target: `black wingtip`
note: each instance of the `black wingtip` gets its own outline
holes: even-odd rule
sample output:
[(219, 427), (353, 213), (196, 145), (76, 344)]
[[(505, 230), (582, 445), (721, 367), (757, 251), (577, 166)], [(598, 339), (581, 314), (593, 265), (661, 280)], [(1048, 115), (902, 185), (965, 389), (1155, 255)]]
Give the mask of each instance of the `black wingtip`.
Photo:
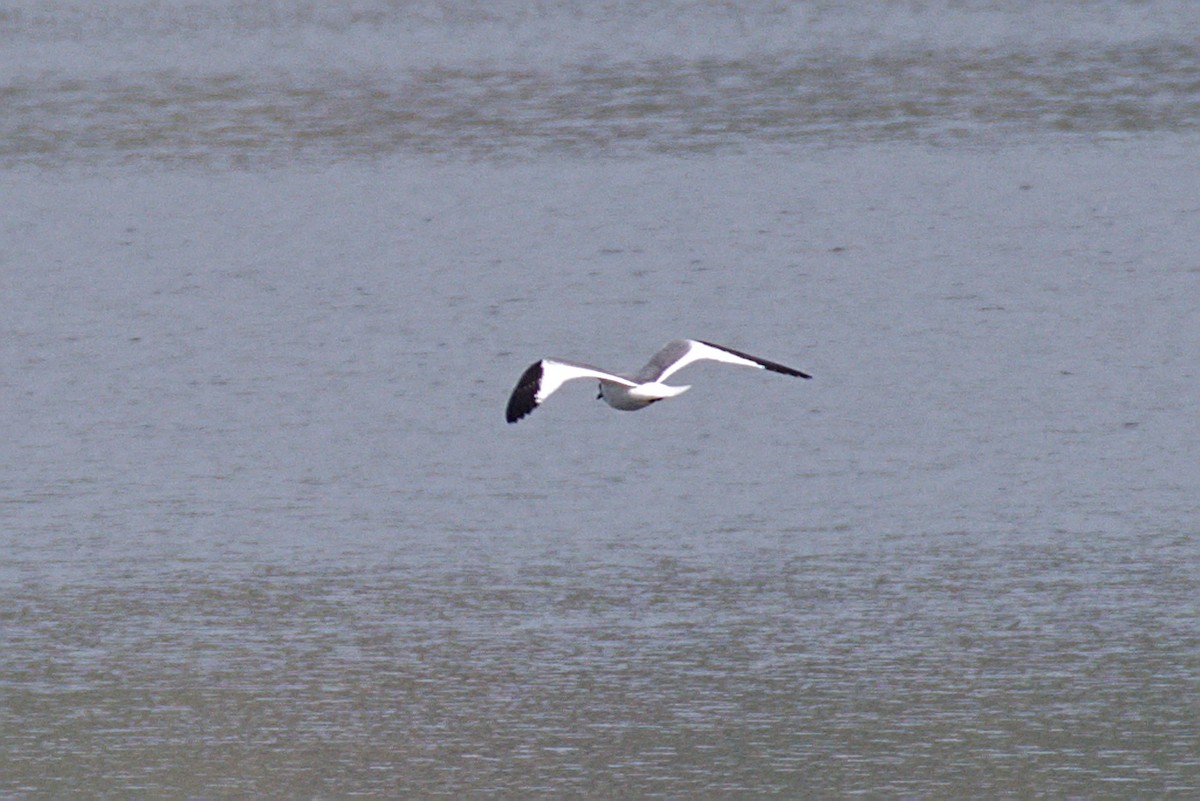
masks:
[(528, 367), (520, 378), (510, 397), (506, 410), (506, 421), (511, 425), (530, 413), (538, 404), (536, 398), (543, 372), (541, 360)]
[(762, 365), (765, 369), (780, 373), (786, 375), (808, 379), (812, 379), (811, 375), (787, 366), (777, 363), (761, 359), (757, 359), (758, 363)]
[(749, 360), (755, 362), (768, 370), (787, 375), (807, 379), (811, 379), (812, 375), (803, 372), (790, 367), (739, 351), (722, 345), (718, 345), (709, 342), (701, 341), (704, 344)]

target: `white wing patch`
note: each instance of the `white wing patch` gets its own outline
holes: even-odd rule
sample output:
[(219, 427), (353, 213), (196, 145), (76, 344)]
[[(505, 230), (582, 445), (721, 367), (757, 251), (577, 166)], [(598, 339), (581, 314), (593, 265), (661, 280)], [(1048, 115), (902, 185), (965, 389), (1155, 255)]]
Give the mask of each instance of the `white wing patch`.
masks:
[(732, 364), (747, 366), (763, 369), (764, 365), (725, 350), (694, 340), (687, 340), (688, 348), (686, 352), (672, 364), (664, 370), (657, 380), (663, 383), (672, 375), (695, 361), (710, 360)]
[(567, 381), (583, 378), (590, 378), (614, 382), (629, 387), (637, 386), (635, 382), (610, 373), (586, 366), (546, 359), (541, 361), (542, 375), (536, 394), (536, 402), (539, 404), (560, 388)]
[(566, 382), (574, 379), (591, 378), (620, 384), (629, 387), (635, 387), (636, 383), (620, 376), (584, 365), (580, 365), (548, 359), (544, 359), (533, 364), (523, 373), (510, 397), (506, 411), (506, 421), (513, 423), (530, 413)]

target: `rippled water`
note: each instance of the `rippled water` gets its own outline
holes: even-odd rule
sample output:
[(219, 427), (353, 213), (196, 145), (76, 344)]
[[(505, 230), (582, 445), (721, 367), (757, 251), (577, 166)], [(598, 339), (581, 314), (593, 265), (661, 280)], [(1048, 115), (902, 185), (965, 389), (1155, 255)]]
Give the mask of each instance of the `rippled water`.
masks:
[(364, 5), (354, 10), (233, 3), (170, 5), (133, 3), (104, 10), (84, 6), (8, 12), (7, 80), (0, 88), (0, 163), (51, 165), (137, 160), (244, 165), (416, 153), (493, 158), (738, 151), (759, 144), (804, 146), (888, 141), (989, 143), (1055, 133), (1118, 135), (1150, 131), (1194, 132), (1200, 115), (1200, 55), (1193, 37), (1178, 36), (1196, 10), (1164, 4), (1109, 4), (1102, 14), (1091, 4), (1061, 4), (1042, 13), (932, 6), (924, 14), (903, 4), (871, 4), (870, 15), (849, 2), (772, 9), (756, 3), (715, 8), (628, 3), (593, 7), (552, 6), (533, 16), (515, 3), (484, 12), (461, 4)]
[[(1195, 197), (1199, 82), (1190, 3), (1062, 3), (1017, 10), (998, 3), (752, 4), (473, 5), (453, 3), (130, 3), (7, 3), (0, 15), (0, 455), (0, 795), (18, 797), (533, 797), (1194, 797), (1200, 790), (1200, 373), (1200, 206)], [(568, 386), (519, 426), (502, 422), (507, 391), (528, 362), (551, 354), (629, 370), (674, 336), (703, 336), (815, 373), (811, 383), (715, 365), (688, 368), (686, 396), (631, 415), (595, 403), (593, 387)]]
[[(786, 543), (765, 537), (743, 551), (701, 555), (630, 543), (588, 554), (571, 545), (532, 551), (526, 564), (501, 566), (436, 551), (428, 563), (391, 554), (368, 566), (304, 563), (254, 570), (237, 580), (215, 581), (209, 569), (184, 567), (155, 581), (73, 588), (52, 598), (34, 588), (14, 595), (24, 621), (39, 620), (37, 659), (7, 657), (9, 684), (22, 687), (9, 710), (27, 723), (6, 735), (6, 751), (31, 759), (21, 774), (42, 791), (143, 789), (150, 793), (312, 795), (505, 792), (606, 795), (845, 794), (864, 791), (923, 795), (1072, 793), (1186, 795), (1195, 777), (1195, 618), (1154, 616), (1198, 589), (1194, 574), (1181, 574), (1179, 562), (1194, 558), (1194, 543), (1150, 538), (1127, 572), (1098, 554), (1123, 542), (982, 548), (971, 539), (927, 547), (796, 555)], [(9, 644), (24, 656), (26, 640)]]
[(904, 52), (877, 56), (677, 60), (512, 70), (496, 65), (418, 69), (398, 75), (339, 74), (263, 76), (242, 74), (186, 75), (160, 72), (132, 77), (17, 81), (6, 87), (1, 157), (8, 162), (41, 164), (135, 158), (171, 162), (244, 162), (369, 157), (398, 153), (464, 154), (477, 157), (530, 157), (548, 153), (624, 155), (741, 150), (758, 144), (817, 145), (894, 141), (949, 143), (1078, 131), (1109, 135), (1151, 131), (1195, 131), (1200, 115), (1200, 49), (1169, 44), (1106, 49), (1094, 52), (928, 54)]

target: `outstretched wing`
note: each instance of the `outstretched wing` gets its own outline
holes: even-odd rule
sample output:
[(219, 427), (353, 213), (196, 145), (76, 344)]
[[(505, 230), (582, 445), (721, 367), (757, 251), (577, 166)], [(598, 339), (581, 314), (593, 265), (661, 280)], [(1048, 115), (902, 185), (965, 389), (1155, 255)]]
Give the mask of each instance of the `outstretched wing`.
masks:
[(810, 375), (778, 363), (767, 360), (715, 344), (696, 340), (673, 340), (655, 354), (637, 376), (639, 381), (651, 381), (664, 382), (673, 374), (695, 361), (708, 360), (766, 369), (783, 374), (808, 379)]
[(506, 410), (506, 419), (508, 423), (514, 423), (532, 411), (567, 381), (582, 378), (590, 378), (613, 382), (630, 387), (637, 386), (634, 381), (589, 366), (547, 359), (543, 359), (533, 364), (523, 373), (511, 395)]

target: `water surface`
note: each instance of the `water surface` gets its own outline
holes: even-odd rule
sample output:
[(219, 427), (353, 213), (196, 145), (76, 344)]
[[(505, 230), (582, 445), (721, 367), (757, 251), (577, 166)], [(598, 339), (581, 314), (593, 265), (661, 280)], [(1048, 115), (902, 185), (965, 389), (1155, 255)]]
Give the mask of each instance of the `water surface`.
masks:
[[(704, 797), (1193, 797), (1200, 788), (1200, 470), (1196, 62), (1187, 4), (1055, 3), (1026, 15), (990, 4), (881, 4), (883, 22), (851, 3), (693, 8), (606, 4), (604, 14), (558, 5), (544, 15), (452, 5), (125, 4), (11, 4), (3, 11), (0, 143), (0, 637), (0, 794), (15, 797), (475, 796)], [(813, 372), (813, 382), (711, 364), (688, 368), (686, 396), (631, 415), (595, 402), (593, 386), (568, 386), (519, 426), (503, 424), (506, 393), (530, 361), (555, 354), (624, 371), (676, 336), (700, 336)]]

